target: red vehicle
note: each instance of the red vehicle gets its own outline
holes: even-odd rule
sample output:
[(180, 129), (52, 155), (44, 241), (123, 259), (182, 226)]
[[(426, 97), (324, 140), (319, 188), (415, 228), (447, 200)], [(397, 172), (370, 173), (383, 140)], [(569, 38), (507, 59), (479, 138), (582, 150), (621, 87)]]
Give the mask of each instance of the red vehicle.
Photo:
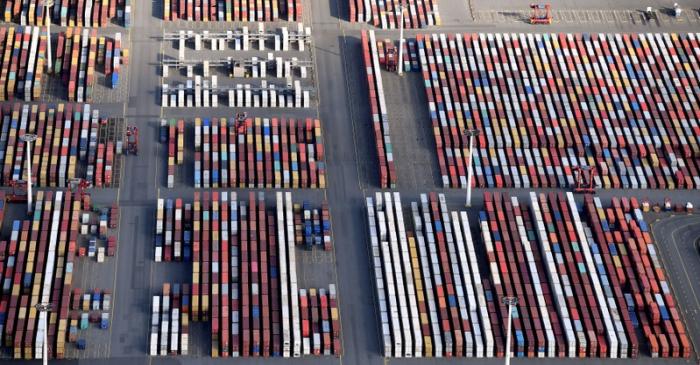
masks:
[(386, 59), (386, 67), (387, 71), (391, 72), (395, 72), (397, 69), (397, 50), (391, 41), (385, 41)]
[(27, 202), (27, 182), (23, 180), (13, 180), (9, 182), (12, 189), (12, 193), (6, 196), (7, 202), (16, 203), (23, 202)]
[(138, 144), (139, 132), (136, 126), (131, 125), (127, 126), (126, 135), (127, 139), (126, 154), (138, 155)]

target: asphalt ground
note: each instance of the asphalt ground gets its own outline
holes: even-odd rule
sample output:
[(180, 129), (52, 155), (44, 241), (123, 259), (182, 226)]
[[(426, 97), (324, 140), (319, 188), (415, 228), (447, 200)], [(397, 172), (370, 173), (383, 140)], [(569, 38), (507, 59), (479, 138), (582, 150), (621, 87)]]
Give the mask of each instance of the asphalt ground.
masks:
[[(503, 359), (385, 359), (380, 355), (378, 328), (367, 243), (368, 239), (364, 198), (379, 190), (374, 142), (369, 123), (369, 112), (359, 39), (361, 29), (373, 29), (367, 24), (347, 23), (348, 8), (345, 0), (304, 0), (304, 23), (312, 27), (317, 96), (317, 107), (308, 110), (256, 109), (248, 112), (263, 116), (321, 117), (327, 153), (328, 190), (294, 190), (295, 200), (328, 200), (332, 214), (336, 269), (344, 350), (343, 357), (310, 357), (292, 360), (300, 364), (386, 364), (451, 363), (498, 364)], [(237, 111), (228, 108), (163, 110), (160, 106), (161, 69), (159, 53), (163, 31), (161, 1), (133, 1), (133, 21), (127, 46), (131, 53), (126, 103), (111, 102), (97, 107), (116, 113), (122, 111), (129, 123), (139, 126), (141, 144), (138, 158), (125, 158), (120, 190), (96, 190), (93, 196), (120, 202), (121, 212), (118, 253), (115, 259), (114, 312), (105, 359), (62, 361), (67, 364), (218, 364), (232, 361), (248, 364), (287, 364), (289, 359), (211, 359), (205, 354), (207, 324), (192, 325), (193, 352), (203, 356), (149, 358), (146, 354), (151, 294), (159, 293), (163, 282), (186, 281), (189, 274), (187, 264), (154, 263), (152, 243), (156, 197), (181, 197), (188, 200), (194, 191), (188, 177), (191, 161), (187, 160), (175, 189), (165, 189), (165, 159), (163, 147), (157, 142), (159, 118), (230, 117)], [(595, 23), (586, 12), (610, 9), (622, 12), (636, 10), (646, 4), (631, 0), (550, 1), (556, 11), (578, 11), (582, 16), (577, 21), (556, 23), (551, 26), (530, 26), (515, 17), (498, 16), (500, 11), (526, 8), (530, 1), (514, 0), (440, 0), (442, 27), (406, 31), (407, 36), (430, 32), (614, 32), (697, 31), (699, 26), (691, 21), (673, 21), (667, 16), (658, 22), (607, 21)], [(439, 189), (434, 143), (429, 129), (419, 121), (427, 115), (424, 92), (415, 75), (399, 76), (383, 74), (388, 100), (392, 137), (395, 141), (400, 193), (405, 204), (414, 200), (423, 192), (436, 191), (446, 194), (451, 210), (460, 208), (464, 199), (464, 191)], [(605, 203), (613, 196), (631, 195), (661, 202), (666, 195), (679, 202), (692, 201), (700, 207), (700, 195), (695, 191), (631, 191), (610, 190), (598, 192)], [(633, 362), (640, 364), (684, 364), (686, 360), (658, 360), (643, 356)], [(562, 359), (514, 359), (516, 364), (561, 364)], [(178, 22), (166, 28), (209, 29), (204, 23)], [(474, 216), (482, 205), (482, 191), (475, 190), (470, 216)], [(698, 305), (681, 293), (678, 297), (680, 307), (698, 311)], [(398, 38), (398, 31), (378, 31), (378, 38)], [(678, 276), (671, 273), (674, 290), (683, 293)], [(700, 8), (700, 1), (680, 2), (684, 8)], [(529, 191), (504, 190), (525, 200)], [(669, 1), (648, 1), (657, 8), (670, 6)], [(688, 326), (696, 344), (698, 330), (697, 324)], [(586, 364), (600, 364), (602, 359), (576, 360)], [(478, 11), (485, 16), (477, 21), (473, 16)], [(212, 30), (225, 23), (212, 23)], [(667, 251), (662, 248), (665, 261)]]

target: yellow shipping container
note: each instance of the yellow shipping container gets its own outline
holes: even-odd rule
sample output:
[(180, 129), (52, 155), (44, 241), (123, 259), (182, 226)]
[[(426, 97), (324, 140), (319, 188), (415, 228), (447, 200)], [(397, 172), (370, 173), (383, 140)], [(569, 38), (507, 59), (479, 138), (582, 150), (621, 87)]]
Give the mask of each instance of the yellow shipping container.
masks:
[(669, 176), (665, 176), (667, 183), (667, 189), (670, 190), (674, 190), (675, 188), (675, 182), (673, 178), (674, 177)]
[(657, 153), (651, 153), (649, 156), (653, 167), (659, 167), (659, 160), (657, 155), (655, 154)]
[(207, 313), (209, 310), (209, 295), (206, 294), (201, 296), (201, 310), (203, 313)]
[(318, 188), (320, 189), (324, 189), (326, 186), (326, 179), (325, 174), (319, 172), (318, 181)]
[(292, 174), (292, 188), (299, 188), (299, 175), (298, 171), (293, 171)]
[(192, 297), (191, 303), (191, 308), (193, 319), (193, 321), (199, 321), (199, 295), (197, 294), (193, 294)]

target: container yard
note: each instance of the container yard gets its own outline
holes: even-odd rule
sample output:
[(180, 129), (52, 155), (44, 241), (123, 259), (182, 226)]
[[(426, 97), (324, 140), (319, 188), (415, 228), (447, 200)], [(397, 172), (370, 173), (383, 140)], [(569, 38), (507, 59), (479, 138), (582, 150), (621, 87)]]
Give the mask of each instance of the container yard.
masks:
[(325, 188), (325, 175), (324, 150), (321, 133), (321, 121), (308, 118), (304, 120), (269, 118), (249, 118), (228, 122), (225, 118), (215, 119), (194, 120), (194, 188), (236, 187), (263, 188)]
[[(0, 135), (0, 155), (2, 159), (2, 184), (6, 187), (26, 178), (29, 162), (27, 154), (31, 153), (31, 174), (33, 183), (45, 187), (68, 187), (73, 179), (82, 179), (94, 187), (117, 187), (119, 183), (124, 125), (122, 118), (106, 118), (100, 116), (100, 112), (89, 104), (60, 104), (56, 105), (15, 103), (2, 108), (2, 131)], [(36, 141), (29, 151), (21, 138), (26, 134), (33, 134), (37, 136)]]
[(311, 202), (293, 203), (291, 193), (277, 192), (268, 205), (264, 193), (250, 193), (248, 199), (239, 200), (237, 192), (195, 192), (193, 203), (183, 203), (182, 199), (159, 199), (157, 203), (154, 258), (156, 262), (186, 261), (192, 264), (190, 284), (163, 284), (163, 295), (153, 297), (150, 342), (150, 356), (187, 354), (188, 323), (209, 322), (211, 341), (209, 353), (210, 357), (267, 357), (272, 356), (295, 357), (307, 355), (341, 355), (340, 322), (336, 288), (334, 282), (318, 288), (304, 288), (305, 282), (297, 273), (297, 255), (315, 250), (331, 251), (330, 215), (326, 202), (316, 207)]
[(387, 362), (500, 364), (545, 362), (689, 364), (698, 362), (700, 262), (695, 243), (700, 237), (699, 194), (698, 64), (700, 5), (695, 1), (571, 0), (540, 2), (469, 0), (254, 0), (53, 0), (0, 0), (0, 253), (0, 364), (41, 357), (46, 343), (50, 360), (61, 358), (93, 364), (207, 363), (234, 357), (245, 363), (273, 363), (296, 357), (303, 363), (383, 365)]
[(266, 30), (265, 23), (256, 23), (236, 29), (195, 31), (182, 29), (164, 32), (162, 67), (163, 83), (161, 105), (170, 108), (197, 107), (215, 108), (220, 106), (254, 108), (311, 108), (315, 97), (313, 62), (311, 43), (311, 28), (297, 22), (295, 27), (284, 26)]
[[(651, 357), (690, 357), (693, 350), (639, 203), (635, 198), (612, 199), (610, 205), (604, 205), (598, 197), (587, 195), (582, 206), (576, 202), (572, 193), (530, 193), (530, 203), (521, 205), (518, 198), (499, 193), (484, 192), (484, 210), (479, 212), (477, 221), (470, 225), (468, 211), (449, 211), (444, 194), (421, 194), (419, 202), (403, 205), (399, 193), (377, 193), (366, 201), (377, 298), (382, 323), (383, 349), (385, 357), (502, 357), (507, 350), (515, 357), (580, 357), (637, 358), (641, 341)], [(497, 298), (519, 297), (513, 312), (512, 348), (505, 348), (503, 325), (509, 313)]]
[[(578, 168), (593, 169), (594, 186), (605, 188), (642, 189), (696, 189), (699, 182), (697, 158), (700, 154), (697, 116), (691, 105), (698, 99), (692, 85), (697, 84), (697, 34), (499, 34), (421, 35), (417, 37), (419, 56), (444, 187), (465, 187), (469, 144), (463, 130), (478, 129), (485, 132), (479, 136), (474, 158), (475, 185), (481, 187), (570, 187), (574, 185)], [(516, 124), (515, 118), (524, 120), (524, 124)], [(574, 122), (584, 120), (585, 126)]]
[[(48, 356), (59, 359), (73, 357), (77, 348), (86, 345), (86, 339), (104, 339), (112, 317), (112, 290), (88, 287), (100, 282), (102, 274), (87, 280), (79, 275), (87, 268), (97, 268), (101, 271), (112, 265), (110, 257), (104, 257), (109, 240), (115, 242), (115, 230), (108, 225), (112, 211), (106, 208), (105, 213), (96, 213), (90, 196), (82, 192), (60, 191), (37, 191), (32, 214), (26, 215), (26, 204), (2, 204), (2, 214), (4, 221), (0, 246), (3, 288), (0, 297), (0, 323), (2, 338), (3, 355), (15, 359), (42, 359), (42, 348), (46, 337), (49, 349)], [(2, 201), (11, 201), (16, 197), (2, 192)], [(38, 310), (37, 304), (48, 304), (50, 311)]]
[(166, 22), (179, 20), (203, 22), (218, 21), (267, 22), (285, 20), (290, 22), (301, 21), (303, 8), (301, 0), (229, 0), (225, 2), (210, 0), (163, 0), (163, 18)]
[(325, 188), (326, 184), (325, 152), (322, 137), (320, 121), (309, 118), (302, 120), (279, 118), (250, 118), (239, 115), (233, 118), (195, 118), (193, 122), (186, 122), (181, 119), (161, 120), (161, 129), (162, 143), (167, 143), (167, 188), (174, 188), (185, 173), (178, 168), (190, 154), (185, 148), (185, 140), (193, 141), (194, 161), (192, 175), (187, 177), (195, 188), (225, 188), (229, 187), (250, 188)]

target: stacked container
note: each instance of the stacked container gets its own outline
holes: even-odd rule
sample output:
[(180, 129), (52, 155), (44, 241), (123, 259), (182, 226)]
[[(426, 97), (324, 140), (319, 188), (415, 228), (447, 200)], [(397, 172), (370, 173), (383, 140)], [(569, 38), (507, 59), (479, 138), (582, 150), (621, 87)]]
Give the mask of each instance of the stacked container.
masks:
[(422, 28), (435, 25), (441, 25), (441, 20), (438, 8), (438, 0), (348, 0), (350, 20), (351, 22), (370, 23), (376, 27), (380, 27), (384, 29), (396, 29), (400, 28), (401, 16), (400, 6), (403, 4), (405, 8), (403, 16), (404, 24), (404, 28)]
[(192, 208), (190, 204), (183, 205), (182, 199), (158, 199), (156, 217), (155, 258), (155, 262), (166, 261), (189, 261), (191, 257), (191, 234), (192, 236), (191, 225), (187, 221), (191, 222)]
[(381, 322), (383, 351), (386, 357), (483, 357), (503, 356), (503, 344), (499, 320), (492, 311), (494, 307), (489, 282), (482, 279), (476, 259), (475, 244), (472, 237), (466, 212), (448, 212), (444, 197), (433, 194), (421, 196), (421, 203), (411, 203), (411, 213), (415, 232), (408, 232), (404, 224), (404, 214), (399, 193), (376, 193), (375, 198), (366, 198), (370, 229), (370, 241)]
[(167, 188), (174, 188), (175, 180), (176, 166), (184, 163), (184, 137), (185, 129), (184, 120), (177, 120), (171, 119), (168, 123), (168, 136), (167, 140), (168, 144), (167, 155)]
[(648, 342), (651, 357), (690, 357), (693, 350), (683, 323), (663, 267), (652, 239), (649, 225), (645, 222), (637, 200), (612, 198), (612, 207), (604, 209), (599, 197), (586, 196), (584, 207), (584, 212), (588, 217), (590, 228), (586, 227), (586, 234), (594, 241), (608, 243), (599, 245), (610, 280), (610, 287), (614, 291), (619, 307), (624, 309), (618, 314), (623, 317), (625, 328), (631, 328), (635, 325), (641, 326), (641, 332)]
[[(183, 205), (182, 200), (159, 200), (156, 212), (156, 261), (169, 261), (177, 250), (179, 239), (188, 242), (191, 236), (192, 281), (191, 288), (191, 317), (193, 321), (210, 321), (212, 357), (299, 356), (312, 353), (319, 355), (342, 354), (339, 314), (335, 287), (305, 290), (299, 288), (296, 269), (294, 211), (290, 193), (277, 193), (275, 203), (267, 205), (264, 193), (249, 193), (249, 200), (239, 200), (236, 192), (195, 192), (193, 205), (185, 204), (184, 215), (178, 213)], [(151, 353), (162, 353), (162, 343), (154, 339), (158, 336), (163, 337), (162, 327), (155, 325), (158, 316), (154, 309), (154, 321), (151, 330)], [(309, 323), (303, 320), (316, 317), (315, 328), (317, 336), (312, 338), (308, 335)], [(317, 305), (309, 305), (306, 292), (316, 294)], [(154, 306), (162, 312), (163, 304), (162, 299), (155, 299)]]
[(121, 43), (121, 33), (116, 33), (114, 40), (102, 37), (97, 38), (97, 29), (67, 28), (65, 32), (59, 34), (54, 70), (56, 74), (60, 74), (63, 82), (67, 85), (68, 101), (91, 102), (96, 78), (95, 71), (97, 65), (104, 66), (104, 72), (109, 82), (108, 86), (117, 87), (119, 78)]
[(577, 168), (593, 168), (593, 186), (605, 188), (695, 189), (700, 185), (697, 159), (700, 154), (700, 136), (697, 132), (699, 113), (690, 106), (698, 101), (696, 68), (699, 57), (696, 34), (438, 34), (418, 36), (419, 55), (444, 187), (465, 187), (469, 159), (467, 129), (477, 129), (483, 131), (476, 140), (473, 161), (476, 187), (570, 187), (577, 182)]
[(379, 55), (375, 38), (374, 31), (363, 31), (361, 37), (364, 63), (367, 76), (367, 81), (369, 92), (369, 97), (375, 141), (379, 163), (379, 183), (381, 188), (396, 188), (397, 176), (395, 166), (393, 152), (393, 146), (391, 142), (389, 123), (381, 75)]
[[(66, 187), (72, 178), (85, 178), (96, 187), (111, 187), (117, 184), (112, 169), (117, 163), (115, 153), (115, 141), (105, 138), (98, 143), (98, 134), (101, 128), (99, 111), (91, 108), (89, 104), (76, 105), (72, 104), (61, 104), (48, 106), (44, 104), (22, 104), (16, 103), (11, 108), (8, 104), (2, 111), (2, 128), (0, 132), (0, 168), (3, 185), (8, 186), (12, 181), (24, 179), (26, 175), (26, 157), (25, 144), (20, 137), (26, 133), (37, 134), (37, 140), (31, 144), (32, 177), (36, 185), (43, 186)], [(105, 119), (105, 124), (114, 123)]]
[[(60, 191), (56, 192), (37, 191), (34, 212), (29, 220), (13, 222), (9, 241), (0, 242), (3, 290), (0, 296), (0, 333), (2, 345), (10, 349), (9, 354), (16, 359), (41, 359), (44, 332), (47, 332), (49, 343), (49, 356), (62, 359), (65, 355), (66, 342), (72, 342), (75, 338), (69, 335), (69, 308), (71, 297), (72, 275), (78, 236), (80, 201), (76, 200)], [(53, 309), (50, 313), (37, 311), (35, 305), (39, 303), (49, 303)], [(43, 327), (43, 318), (47, 316), (48, 327)]]
[(326, 184), (325, 160), (320, 121), (308, 118), (304, 120), (269, 118), (250, 118), (239, 120), (222, 118), (206, 119), (196, 118), (194, 128), (195, 135), (194, 142), (195, 157), (194, 184), (196, 188), (238, 187), (261, 188), (325, 188)]
[[(636, 358), (639, 350), (638, 328), (647, 341), (652, 357), (690, 357), (692, 348), (646, 223), (635, 199), (613, 199), (611, 208), (605, 209), (597, 198), (587, 195), (581, 214), (572, 193), (530, 194), (529, 208), (507, 195), (486, 192), (484, 196), (484, 211), (479, 213), (479, 229), (483, 247), (474, 247), (466, 212), (448, 212), (444, 195), (421, 195), (421, 203), (411, 203), (414, 232), (408, 231), (403, 222), (404, 216), (399, 193), (377, 193), (375, 198), (367, 198), (371, 249), (381, 324), (385, 357), (448, 356), (503, 356), (506, 350), (516, 357), (581, 357)], [(519, 299), (512, 312), (512, 347), (504, 350), (505, 335), (503, 326), (508, 320), (508, 307), (500, 302), (505, 296)], [(488, 273), (482, 276), (480, 267), (488, 268)], [(478, 263), (484, 253), (486, 262)]]
[(189, 347), (189, 322), (190, 300), (190, 288), (189, 284), (176, 284), (164, 283), (162, 290), (162, 295), (153, 295), (152, 302), (151, 327), (149, 337), (149, 356), (155, 356), (178, 355), (187, 355)]
[(162, 90), (161, 103), (163, 107), (198, 107), (216, 107), (220, 98), (226, 100), (229, 107), (250, 108), (310, 108), (313, 100), (310, 87), (302, 87), (301, 80), (293, 80), (287, 86), (268, 82), (263, 80), (255, 84), (245, 83), (239, 83), (219, 89), (217, 76), (205, 77), (197, 76), (190, 78), (183, 83), (173, 84), (162, 84)]
[(323, 247), (324, 250), (329, 251), (332, 249), (332, 245), (330, 227), (330, 215), (327, 202), (325, 201), (322, 203), (321, 208), (314, 208), (311, 203), (306, 201), (300, 205), (295, 203), (294, 210), (294, 221), (296, 241), (296, 245), (302, 245), (307, 249), (311, 249), (315, 246)]
[(255, 1), (241, 0), (216, 1), (212, 0), (163, 0), (163, 8), (164, 20), (211, 21), (225, 21), (262, 22), (284, 20), (293, 22), (302, 20), (302, 0), (259, 0)]
[[(64, 0), (55, 0), (53, 7), (48, 10), (53, 23), (61, 26), (98, 27), (107, 26), (112, 18), (124, 18), (125, 0), (80, 0), (76, 1)], [(16, 22), (23, 25), (32, 25), (41, 26), (45, 25), (45, 2), (40, 0), (4, 0), (2, 8), (5, 22)]]
[(37, 100), (41, 96), (44, 67), (46, 60), (46, 37), (40, 33), (40, 27), (0, 27), (0, 58), (2, 65), (0, 72), (0, 101), (12, 100), (16, 97), (26, 101)]

